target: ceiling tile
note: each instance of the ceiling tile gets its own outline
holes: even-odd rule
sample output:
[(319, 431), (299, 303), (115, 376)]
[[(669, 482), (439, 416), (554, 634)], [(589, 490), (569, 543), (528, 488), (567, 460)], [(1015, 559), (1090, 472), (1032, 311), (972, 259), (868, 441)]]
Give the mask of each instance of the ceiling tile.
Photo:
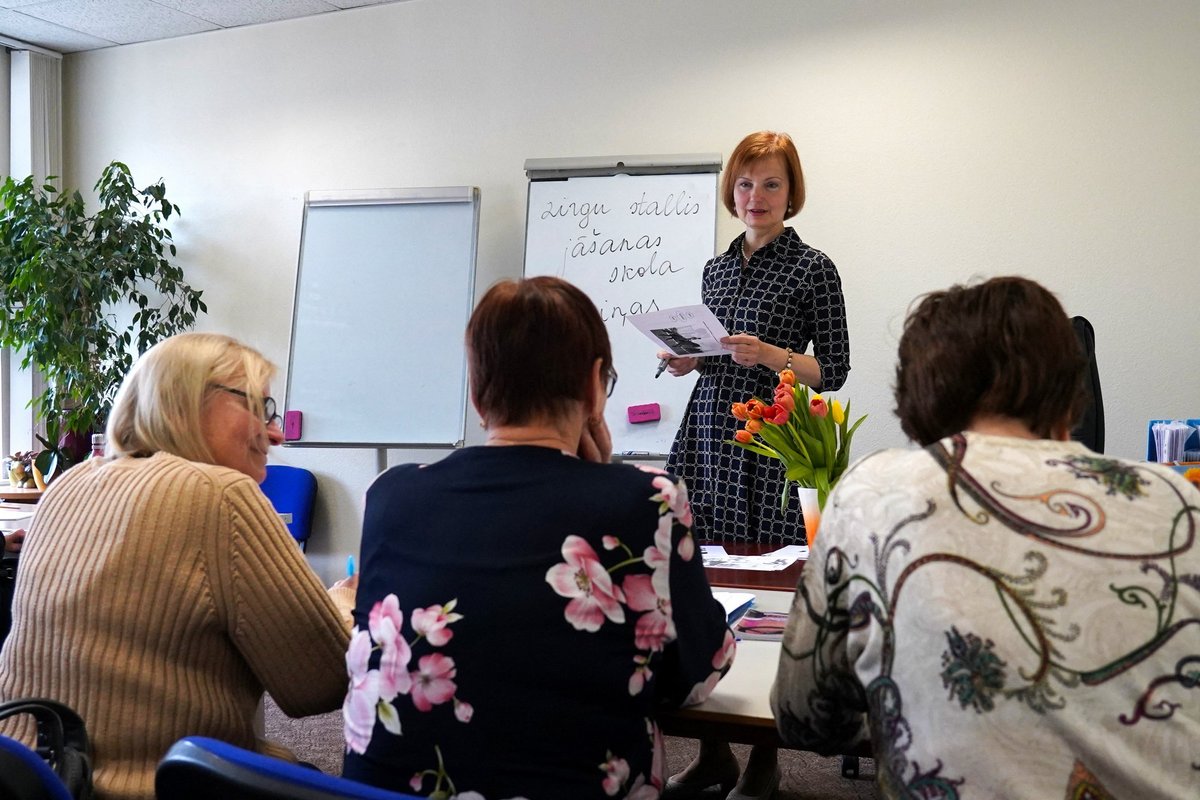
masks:
[(114, 46), (117, 42), (92, 36), (10, 10), (0, 10), (0, 32), (13, 39), (32, 44), (51, 50), (64, 53), (74, 52)]
[(305, 16), (339, 10), (337, 6), (324, 0), (156, 0), (162, 5), (223, 27), (233, 27)]
[(217, 25), (165, 7), (150, 0), (53, 0), (24, 8), (24, 13), (67, 27), (87, 31), (99, 37), (123, 44), (203, 32), (216, 29)]

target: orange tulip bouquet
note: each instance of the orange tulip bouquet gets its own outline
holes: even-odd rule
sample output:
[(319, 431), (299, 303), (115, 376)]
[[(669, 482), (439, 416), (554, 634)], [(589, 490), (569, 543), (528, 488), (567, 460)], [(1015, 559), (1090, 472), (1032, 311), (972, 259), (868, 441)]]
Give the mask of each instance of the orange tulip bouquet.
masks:
[(786, 369), (779, 373), (780, 380), (771, 405), (753, 397), (745, 403), (732, 403), (733, 417), (746, 423), (729, 443), (783, 462), (786, 472), (780, 508), (787, 509), (792, 483), (817, 490), (819, 506), (823, 508), (829, 493), (848, 465), (851, 439), (866, 415), (848, 426), (849, 404), (844, 408), (838, 400), (828, 401), (819, 394), (810, 392), (807, 386), (797, 386), (794, 372)]

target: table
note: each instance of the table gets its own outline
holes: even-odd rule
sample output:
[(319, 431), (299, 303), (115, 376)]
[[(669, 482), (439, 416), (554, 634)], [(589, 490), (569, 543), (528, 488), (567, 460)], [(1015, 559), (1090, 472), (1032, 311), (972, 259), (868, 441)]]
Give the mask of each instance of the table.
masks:
[[(695, 738), (719, 738), (733, 742), (785, 746), (779, 738), (769, 701), (769, 693), (777, 671), (781, 642), (743, 640), (738, 642), (736, 655), (732, 667), (707, 700), (694, 706), (660, 713), (657, 721), (665, 734)], [(723, 588), (734, 588), (756, 594), (754, 607), (765, 610), (788, 610), (805, 562), (798, 562), (783, 571), (705, 569), (711, 586)], [(755, 555), (775, 550), (778, 546), (747, 543), (723, 544), (728, 553), (736, 555)]]
[[(745, 744), (790, 747), (779, 738), (769, 700), (782, 646), (779, 641), (739, 640), (733, 666), (703, 703), (684, 708), (660, 712), (657, 716), (659, 727), (667, 735), (695, 738), (709, 738)], [(734, 588), (755, 593), (755, 608), (774, 611), (789, 609), (805, 562), (800, 561), (782, 571), (762, 572), (749, 570), (705, 569), (710, 585), (721, 588)], [(842, 759), (842, 774), (847, 777), (858, 777), (857, 756), (873, 756), (869, 742), (862, 742)], [(723, 545), (728, 553), (738, 555), (757, 555), (777, 549), (774, 545), (738, 543)]]
[[(693, 738), (717, 738), (732, 742), (787, 747), (779, 738), (769, 701), (769, 694), (778, 665), (781, 648), (781, 642), (740, 640), (732, 667), (705, 701), (699, 704), (658, 714), (659, 725), (665, 734)], [(795, 593), (791, 591), (761, 590), (756, 592), (755, 607), (766, 610), (787, 610)]]
[(19, 488), (8, 485), (4, 485), (0, 487), (0, 501), (24, 503), (36, 503), (42, 496), (43, 490), (32, 488)]

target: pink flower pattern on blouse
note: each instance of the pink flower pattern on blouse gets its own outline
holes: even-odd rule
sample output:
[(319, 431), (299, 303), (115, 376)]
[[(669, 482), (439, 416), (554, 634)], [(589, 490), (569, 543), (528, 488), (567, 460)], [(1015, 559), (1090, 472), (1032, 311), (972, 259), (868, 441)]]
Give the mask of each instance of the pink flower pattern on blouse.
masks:
[[(402, 735), (399, 715), (393, 702), (398, 696), (409, 695), (418, 711), (429, 712), (435, 706), (454, 700), (455, 717), (462, 723), (469, 722), (473, 713), (472, 706), (456, 697), (457, 687), (453, 680), (457, 672), (453, 659), (441, 653), (434, 653), (420, 657), (416, 671), (407, 669), (412, 657), (411, 645), (403, 636), (403, 616), (396, 594), (390, 594), (374, 605), (369, 613), (367, 630), (354, 629), (346, 657), (349, 687), (343, 706), (344, 736), (348, 751), (364, 753), (370, 743), (377, 719), (390, 734)], [(446, 627), (463, 617), (453, 611), (457, 601), (453, 600), (445, 605), (413, 610), (411, 618), (415, 636), (414, 643), (423, 638), (433, 646), (442, 646), (453, 637)], [(371, 654), (380, 650), (379, 668), (369, 668)]]
[(565, 562), (552, 566), (546, 575), (546, 580), (558, 595), (571, 599), (566, 608), (566, 619), (578, 630), (593, 632), (598, 631), (606, 618), (615, 623), (623, 623), (625, 618), (621, 604), (625, 599), (621, 589), (615, 586), (608, 572), (600, 563), (595, 551), (587, 541), (577, 535), (569, 535), (563, 543), (562, 552)]
[[(604, 535), (601, 540), (609, 567), (588, 541), (577, 535), (567, 535), (560, 548), (563, 561), (548, 568), (544, 580), (557, 595), (567, 600), (563, 612), (565, 621), (578, 631), (597, 633), (606, 623), (623, 624), (632, 614), (635, 655), (627, 685), (631, 697), (644, 692), (654, 674), (655, 656), (677, 638), (670, 597), (670, 568), (673, 552), (686, 562), (694, 558), (695, 544), (690, 532), (691, 514), (685, 490), (658, 469), (642, 468), (654, 474), (651, 501), (658, 506), (659, 518), (652, 545), (635, 554), (617, 535)], [(463, 617), (455, 611), (456, 599), (440, 606), (413, 609), (408, 618), (414, 636), (407, 640), (403, 633), (405, 616), (394, 593), (387, 596), (370, 610), (367, 630), (354, 629), (346, 659), (350, 683), (343, 710), (347, 751), (365, 753), (379, 721), (389, 734), (401, 735), (396, 699), (407, 694), (417, 712), (430, 713), (450, 702), (457, 721), (469, 724), (474, 714), (474, 706), (458, 697), (457, 669), (452, 656), (436, 651), (420, 655), (412, 669), (413, 649), (423, 640), (431, 648), (443, 648), (453, 640), (452, 625)], [(658, 799), (663, 785), (662, 736), (654, 722), (646, 718), (646, 732), (654, 752), (651, 773), (632, 775), (628, 759), (608, 751), (599, 765), (601, 787), (606, 796), (640, 800)], [(435, 745), (437, 766), (414, 773), (409, 783), (414, 792), (430, 791), (427, 781), (432, 778), (434, 795), (461, 800), (487, 800), (476, 791), (457, 792), (443, 762), (441, 750)], [(712, 659), (713, 673), (692, 689), (687, 702), (700, 702), (713, 688), (733, 658), (733, 636), (726, 631), (725, 641)], [(676, 521), (685, 529), (675, 544)], [(377, 669), (369, 666), (375, 652), (380, 654)]]
[[(624, 606), (638, 615), (634, 629), (635, 647), (645, 652), (636, 656), (627, 687), (632, 697), (643, 692), (652, 673), (650, 659), (677, 638), (670, 600), (670, 567), (676, 522), (686, 527), (674, 550), (685, 563), (695, 555), (695, 544), (690, 532), (692, 517), (685, 489), (658, 469), (641, 467), (656, 476), (651, 480), (656, 493), (650, 499), (660, 507), (654, 543), (637, 556), (616, 536), (606, 534), (601, 541), (606, 552), (617, 552), (618, 562), (606, 568), (595, 551), (581, 536), (567, 535), (562, 548), (564, 561), (548, 569), (546, 581), (560, 597), (571, 598), (564, 610), (564, 619), (578, 630), (598, 632), (606, 619), (618, 624), (625, 622)], [(639, 774), (624, 796), (632, 800), (654, 800), (662, 789), (661, 736), (652, 721), (646, 720), (655, 743), (655, 764), (650, 781)], [(699, 703), (709, 695), (732, 661), (735, 646), (732, 634), (727, 630), (722, 646), (713, 657), (713, 672), (703, 681), (693, 686), (686, 703)], [(600, 768), (606, 773), (601, 783), (607, 795), (614, 796), (627, 784), (629, 769), (627, 762), (611, 753)], [(650, 568), (650, 574), (635, 572), (625, 575), (618, 588), (611, 575), (639, 565)]]

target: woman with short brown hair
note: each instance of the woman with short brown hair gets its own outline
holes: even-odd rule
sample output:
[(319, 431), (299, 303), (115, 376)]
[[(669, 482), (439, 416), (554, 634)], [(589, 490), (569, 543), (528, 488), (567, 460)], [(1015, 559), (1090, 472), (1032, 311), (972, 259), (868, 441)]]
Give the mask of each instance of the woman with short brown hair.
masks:
[(367, 490), (357, 624), (347, 655), (351, 686), (345, 702), (346, 776), (390, 789), (502, 798), (654, 798), (662, 786), (662, 741), (653, 719), (656, 708), (702, 701), (731, 664), (734, 644), (721, 607), (713, 598), (690, 529), (691, 516), (685, 486), (661, 471), (607, 463), (611, 447), (602, 412), (617, 378), (600, 312), (581, 290), (555, 277), (539, 277), (498, 283), (479, 301), (467, 328), (471, 397), (487, 430), (486, 445), (461, 449), (433, 464), (394, 466)]
[(922, 448), (882, 450), (853, 464), (830, 494), (786, 630), (772, 701), (780, 736), (794, 746), (832, 754), (870, 737), (882, 796), (1195, 798), (1199, 708), (1195, 701), (1200, 561), (1200, 495), (1182, 476), (1160, 465), (1103, 456), (1068, 438), (1081, 404), (1085, 359), (1067, 315), (1050, 291), (1027, 278), (1003, 277), (925, 295), (908, 316), (900, 344), (895, 393), (901, 425)]

